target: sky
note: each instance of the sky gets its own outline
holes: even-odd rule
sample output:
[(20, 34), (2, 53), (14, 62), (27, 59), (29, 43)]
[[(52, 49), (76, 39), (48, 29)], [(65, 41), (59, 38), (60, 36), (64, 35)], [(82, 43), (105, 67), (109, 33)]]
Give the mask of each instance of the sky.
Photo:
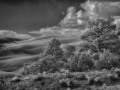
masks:
[[(90, 19), (97, 18), (109, 18), (112, 16), (119, 16), (120, 18), (120, 0), (88, 0), (90, 1), (84, 0), (0, 0), (0, 30), (9, 30), (14, 31), (18, 33), (26, 33), (34, 31), (38, 31), (42, 28), (57, 26), (62, 20), (62, 23), (67, 25), (72, 21), (73, 23), (71, 24), (75, 24), (77, 23), (80, 27), (84, 27), (85, 23)], [(120, 20), (115, 21), (117, 22), (120, 21)], [(95, 2), (92, 2), (93, 1)]]
[(24, 33), (41, 29), (41, 28), (55, 26), (63, 19), (66, 14), (66, 12), (67, 8), (71, 6), (76, 6), (74, 7), (79, 8), (80, 4), (86, 1), (84, 0), (0, 0), (0, 30), (11, 30), (20, 33)]

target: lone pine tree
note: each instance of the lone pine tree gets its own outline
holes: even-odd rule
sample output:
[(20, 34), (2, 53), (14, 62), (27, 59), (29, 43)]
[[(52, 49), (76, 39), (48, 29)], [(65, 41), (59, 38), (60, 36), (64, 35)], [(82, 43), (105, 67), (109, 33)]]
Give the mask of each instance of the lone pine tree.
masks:
[(63, 51), (60, 47), (61, 43), (58, 39), (55, 38), (51, 39), (51, 40), (46, 47), (44, 51), (44, 54), (45, 56), (50, 55), (56, 58), (62, 58), (63, 56)]

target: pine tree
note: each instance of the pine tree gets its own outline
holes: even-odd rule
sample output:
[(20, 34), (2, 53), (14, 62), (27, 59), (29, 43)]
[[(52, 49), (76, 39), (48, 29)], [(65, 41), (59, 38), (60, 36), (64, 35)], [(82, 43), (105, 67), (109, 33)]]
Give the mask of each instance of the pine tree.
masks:
[(44, 54), (45, 56), (50, 55), (56, 58), (62, 58), (63, 56), (63, 51), (60, 47), (61, 43), (58, 39), (54, 38), (48, 43), (48, 44), (45, 49)]

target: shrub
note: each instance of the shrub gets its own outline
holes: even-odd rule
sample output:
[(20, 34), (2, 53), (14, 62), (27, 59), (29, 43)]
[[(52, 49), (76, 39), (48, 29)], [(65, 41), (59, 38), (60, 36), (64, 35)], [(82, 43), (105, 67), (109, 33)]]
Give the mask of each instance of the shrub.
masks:
[(92, 57), (94, 61), (98, 61), (100, 56), (100, 54), (99, 53), (96, 53), (92, 54)]
[(85, 41), (82, 41), (77, 48), (76, 48), (78, 53), (83, 52), (90, 50), (93, 52), (97, 52), (97, 48), (96, 47), (93, 43)]
[(56, 58), (55, 58), (51, 56), (47, 56), (43, 58), (42, 58), (36, 62), (30, 65), (25, 67), (20, 73), (20, 74), (24, 75), (31, 74), (35, 74), (45, 72), (43, 71), (50, 72), (54, 72), (59, 70), (59, 69), (64, 67), (65, 59), (63, 58), (59, 58), (58, 60), (58, 57), (56, 61)]
[(95, 64), (95, 67), (98, 69), (111, 69), (113, 67), (119, 67), (120, 63), (119, 58), (117, 55), (115, 55), (107, 50), (108, 51), (104, 51), (104, 52), (100, 54), (99, 62), (98, 60)]
[(73, 71), (84, 71), (92, 68), (94, 64), (93, 63), (91, 56), (91, 55), (85, 52), (82, 52), (80, 55), (78, 54), (72, 57), (70, 61), (70, 70)]

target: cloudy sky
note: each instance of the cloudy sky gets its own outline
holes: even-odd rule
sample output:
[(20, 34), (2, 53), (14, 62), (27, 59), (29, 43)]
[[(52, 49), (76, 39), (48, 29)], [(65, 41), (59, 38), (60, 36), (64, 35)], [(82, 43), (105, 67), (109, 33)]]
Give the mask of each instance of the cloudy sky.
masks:
[(35, 30), (38, 30), (43, 27), (47, 27), (57, 25), (60, 21), (65, 15), (65, 13), (68, 7), (71, 6), (79, 7), (80, 3), (82, 3), (86, 0), (0, 0), (0, 30), (11, 30), (16, 31), (22, 33), (24, 33)]
[[(15, 31), (19, 33), (24, 33), (39, 30), (42, 28), (54, 26), (58, 24), (66, 15), (66, 13), (68, 7), (73, 6), (78, 9), (74, 12), (73, 10), (72, 12), (76, 13), (80, 14), (78, 18), (81, 19), (78, 21), (81, 22), (80, 20), (84, 20), (83, 21), (90, 19), (88, 18), (99, 17), (108, 18), (111, 16), (120, 16), (120, 0), (93, 0), (97, 2), (91, 3), (93, 2), (86, 2), (86, 0), (0, 0), (0, 30), (10, 30)], [(71, 11), (68, 11), (67, 14), (71, 13)]]

